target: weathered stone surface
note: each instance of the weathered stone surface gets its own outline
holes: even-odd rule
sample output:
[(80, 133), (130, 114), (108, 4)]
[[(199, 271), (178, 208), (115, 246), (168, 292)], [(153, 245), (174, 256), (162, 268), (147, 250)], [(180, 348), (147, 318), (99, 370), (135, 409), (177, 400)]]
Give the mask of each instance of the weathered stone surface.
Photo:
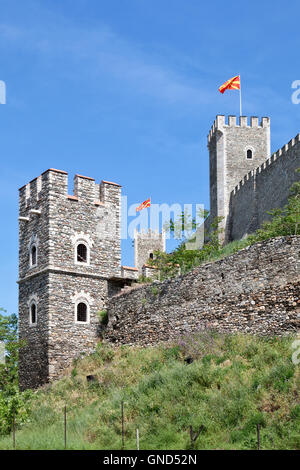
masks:
[[(264, 221), (271, 217), (266, 213), (274, 208), (283, 207), (287, 202), (290, 188), (293, 183), (300, 180), (300, 175), (294, 172), (300, 165), (300, 143), (298, 135), (286, 145), (271, 156), (270, 151), (270, 118), (263, 118), (259, 126), (257, 117), (252, 117), (249, 124), (247, 117), (241, 117), (238, 123), (235, 116), (229, 116), (227, 124), (224, 116), (218, 115), (208, 136), (208, 144), (210, 163), (210, 215), (205, 224), (206, 232), (209, 232), (213, 218), (217, 217), (224, 217), (220, 225), (225, 230), (220, 236), (221, 241), (237, 240), (253, 232), (262, 225)], [(247, 149), (252, 150), (252, 159), (247, 159)]]
[[(227, 124), (224, 115), (218, 115), (213, 125), (208, 137), (208, 143), (210, 166), (210, 218), (205, 224), (207, 229), (209, 229), (210, 221), (217, 217), (223, 217), (221, 225), (226, 231), (221, 235), (222, 239), (228, 240), (229, 206), (231, 193), (239, 182), (250, 172), (266, 161), (270, 154), (270, 118), (262, 118), (259, 126), (257, 117), (251, 117), (249, 126), (246, 116), (240, 117), (238, 123), (236, 116), (229, 116)], [(252, 150), (253, 155), (252, 159), (247, 159), (247, 150)]]
[(276, 153), (259, 167), (254, 170), (251, 175), (239, 182), (236, 188), (231, 195), (229, 209), (228, 232), (228, 238), (232, 240), (239, 239), (253, 232), (262, 225), (263, 222), (272, 218), (267, 212), (275, 208), (281, 208), (288, 202), (289, 192), (290, 188), (294, 182), (300, 181), (300, 175), (295, 170), (300, 167), (300, 146), (299, 135), (286, 146)]
[(149, 260), (151, 253), (153, 257), (155, 251), (160, 251), (165, 252), (165, 232), (160, 233), (157, 231), (148, 230), (139, 232), (136, 230), (134, 234), (134, 245), (135, 263), (135, 267), (138, 269), (139, 275), (143, 275), (147, 277), (154, 277), (155, 274), (152, 268), (148, 269), (146, 265)]
[[(154, 278), (158, 277), (155, 269), (144, 265), (151, 252), (165, 249), (164, 234), (136, 234), (135, 245), (136, 270), (121, 266), (120, 227), (121, 190), (119, 184), (103, 181), (98, 185), (93, 178), (75, 175), (74, 195), (68, 195), (68, 174), (63, 171), (50, 169), (20, 189), (19, 274), (19, 324), (20, 338), (27, 340), (27, 346), (20, 353), (20, 388), (35, 387), (59, 376), (75, 357), (93, 350), (101, 332), (97, 312), (106, 308), (108, 298), (115, 296), (109, 303), (109, 322), (105, 338), (117, 344), (122, 343), (154, 344), (186, 332), (210, 327), (223, 331), (237, 331), (281, 334), (299, 329), (299, 237), (282, 238), (256, 245), (224, 260), (202, 266), (185, 276), (146, 287), (132, 289), (120, 295), (140, 274)], [(208, 137), (210, 157), (210, 189), (211, 215), (205, 225), (208, 229), (213, 216), (224, 216), (225, 240), (238, 239), (255, 230), (267, 218), (266, 211), (286, 203), (290, 185), (299, 178), (294, 171), (300, 165), (300, 142), (299, 135), (270, 158), (270, 118), (262, 118), (261, 124), (255, 116), (248, 125), (246, 117), (241, 117), (239, 124), (232, 115), (226, 125), (225, 116), (218, 116)], [(86, 325), (75, 321), (75, 305), (82, 296), (89, 306), (89, 321)], [(75, 256), (76, 246), (81, 240), (88, 246), (88, 263), (78, 263)], [(37, 306), (37, 323), (31, 326), (29, 319), (29, 307), (33, 300)], [(37, 264), (30, 263), (30, 250), (33, 245), (37, 251)], [(254, 158), (247, 160), (247, 148), (252, 150)]]
[(264, 335), (273, 334), (279, 335), (296, 331), (300, 326), (298, 315), (300, 304), (299, 296), (300, 288), (300, 237), (279, 237), (247, 248), (236, 254), (215, 262), (200, 266), (184, 276), (147, 286), (143, 286), (108, 300), (109, 323), (105, 335), (105, 339), (116, 344), (130, 344), (151, 345), (174, 338), (189, 332), (210, 328), (223, 332), (237, 332), (252, 333)]
[[(67, 196), (68, 180), (67, 173), (59, 170), (49, 170), (20, 190), (20, 216), (30, 220), (20, 220), (20, 263), (19, 286), (19, 324), (20, 338), (25, 340), (27, 344), (20, 354), (20, 388), (36, 387), (52, 379), (58, 378), (63, 370), (79, 355), (91, 352), (98, 340), (100, 327), (97, 312), (105, 308), (108, 296), (119, 292), (123, 285), (122, 281), (120, 239), (120, 213), (121, 189), (119, 185), (103, 181), (99, 186), (93, 179), (76, 175), (74, 183), (74, 196)], [(82, 298), (88, 305), (89, 322), (85, 323), (76, 322), (75, 311), (76, 303)], [(88, 263), (77, 263), (76, 244), (82, 240), (88, 247)], [(37, 323), (31, 326), (29, 319), (29, 307), (33, 299), (37, 305)], [(37, 244), (37, 265), (31, 268), (29, 256), (31, 243)], [(40, 211), (40, 216), (31, 211)]]

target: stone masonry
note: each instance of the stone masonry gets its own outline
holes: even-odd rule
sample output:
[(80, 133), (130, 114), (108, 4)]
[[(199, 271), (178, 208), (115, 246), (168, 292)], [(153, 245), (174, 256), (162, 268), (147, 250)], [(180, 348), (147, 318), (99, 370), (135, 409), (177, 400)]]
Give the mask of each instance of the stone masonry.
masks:
[[(208, 135), (208, 144), (210, 164), (210, 214), (205, 223), (206, 235), (208, 239), (212, 221), (216, 217), (224, 217), (219, 227), (225, 230), (220, 236), (220, 241), (227, 242), (240, 239), (255, 231), (266, 220), (271, 217), (266, 213), (275, 208), (282, 207), (287, 203), (290, 186), (296, 181), (300, 180), (300, 175), (294, 171), (300, 167), (300, 133), (286, 145), (270, 157), (270, 119), (266, 117), (261, 120), (260, 125), (257, 117), (251, 117), (249, 125), (247, 117), (240, 117), (238, 124), (236, 116), (229, 116), (227, 124), (224, 115), (218, 115)], [(252, 158), (247, 158), (247, 150), (252, 151)]]
[(212, 263), (205, 264), (182, 276), (138, 288), (112, 298), (108, 302), (109, 323), (105, 335), (106, 341), (116, 344), (126, 344), (153, 345), (159, 342), (177, 339), (181, 336), (206, 329), (212, 329), (221, 332), (241, 332), (265, 335), (272, 334), (279, 335), (297, 332), (300, 326), (300, 236), (276, 238), (248, 247), (233, 255)]
[(281, 149), (275, 153), (260, 166), (247, 174), (237, 185), (231, 194), (229, 210), (230, 216), (228, 226), (228, 239), (233, 240), (240, 239), (253, 232), (262, 225), (263, 222), (270, 219), (268, 212), (275, 208), (281, 208), (288, 202), (289, 190), (293, 183), (300, 180), (300, 174), (295, 171), (300, 165), (300, 134), (299, 134)]
[[(209, 219), (206, 223), (206, 229), (209, 229), (210, 222), (216, 217), (224, 217), (220, 226), (226, 230), (222, 237), (222, 241), (228, 241), (227, 224), (228, 226), (230, 195), (239, 181), (241, 181), (246, 174), (260, 165), (270, 156), (270, 118), (262, 118), (260, 125), (257, 117), (251, 117), (249, 126), (248, 124), (248, 118), (244, 116), (240, 117), (238, 124), (235, 116), (228, 116), (228, 124), (224, 116), (218, 114), (208, 136), (208, 143), (210, 167), (210, 215)], [(249, 149), (252, 153), (252, 159), (247, 158), (247, 153)]]
[(150, 258), (154, 259), (154, 252), (157, 251), (165, 252), (166, 247), (165, 240), (165, 233), (163, 230), (160, 234), (158, 231), (153, 231), (149, 229), (148, 231), (141, 230), (141, 232), (135, 231), (134, 238), (134, 243), (135, 265), (138, 270), (139, 275), (145, 275), (145, 277), (153, 277), (155, 274), (154, 269), (149, 266), (147, 266), (147, 262)]
[[(211, 328), (221, 331), (240, 331), (263, 334), (282, 334), (299, 329), (299, 267), (300, 237), (279, 238), (258, 244), (226, 259), (200, 266), (188, 274), (160, 283), (156, 281), (151, 285), (128, 289), (140, 275), (154, 279), (160, 278), (158, 270), (146, 263), (155, 250), (165, 251), (165, 233), (135, 233), (135, 267), (121, 266), (120, 230), (121, 218), (121, 186), (106, 180), (97, 185), (93, 178), (75, 175), (73, 196), (68, 194), (68, 174), (62, 170), (49, 169), (20, 189), (19, 211), (19, 332), (26, 345), (20, 352), (19, 376), (21, 389), (35, 388), (61, 376), (62, 372), (78, 356), (92, 352), (100, 336), (115, 344), (155, 344), (198, 329)], [(266, 211), (286, 205), (290, 186), (300, 178), (294, 171), (300, 166), (300, 135), (270, 157), (270, 119), (251, 117), (249, 124), (247, 117), (240, 117), (238, 124), (236, 117), (218, 115), (208, 136), (210, 167), (210, 215), (205, 224), (206, 233), (211, 229), (211, 223), (215, 217), (223, 217), (224, 234), (219, 238), (224, 242), (239, 239), (254, 231), (268, 218)], [(100, 324), (98, 312), (108, 308), (109, 323), (106, 329)]]
[[(120, 206), (121, 188), (119, 184), (103, 181), (98, 186), (92, 178), (76, 175), (74, 179), (74, 195), (67, 195), (68, 175), (63, 171), (50, 169), (20, 189), (20, 233), (19, 310), (19, 323), (20, 339), (26, 340), (26, 347), (22, 349), (20, 356), (20, 388), (36, 387), (60, 376), (62, 370), (70, 364), (75, 357), (92, 351), (98, 339), (100, 326), (97, 312), (104, 309), (109, 295), (119, 292), (126, 283), (131, 283), (137, 276), (136, 272), (127, 279), (125, 270), (121, 267), (120, 232)], [(87, 311), (87, 321), (81, 322), (76, 321), (76, 309), (79, 303), (85, 303)], [(83, 244), (88, 252), (86, 262), (78, 262), (76, 257), (78, 244)], [(35, 245), (37, 261), (33, 266), (30, 260), (30, 252)], [(30, 311), (34, 302), (37, 320), (31, 324)]]

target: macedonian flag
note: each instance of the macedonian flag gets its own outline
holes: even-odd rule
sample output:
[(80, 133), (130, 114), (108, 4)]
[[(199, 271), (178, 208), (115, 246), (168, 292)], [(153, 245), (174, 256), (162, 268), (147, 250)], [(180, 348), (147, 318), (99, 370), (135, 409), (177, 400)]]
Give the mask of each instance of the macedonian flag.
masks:
[(223, 84), (219, 89), (219, 91), (223, 94), (227, 89), (231, 89), (240, 90), (240, 75), (239, 75), (230, 79)]
[(142, 209), (150, 207), (151, 203), (151, 201), (149, 197), (147, 200), (146, 200), (136, 208), (136, 212), (141, 211)]

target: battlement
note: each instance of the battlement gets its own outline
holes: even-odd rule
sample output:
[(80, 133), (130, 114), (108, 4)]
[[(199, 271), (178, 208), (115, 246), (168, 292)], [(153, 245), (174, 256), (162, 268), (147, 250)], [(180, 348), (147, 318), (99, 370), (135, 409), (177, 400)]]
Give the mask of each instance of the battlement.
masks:
[(23, 212), (27, 209), (35, 209), (49, 196), (63, 198), (67, 199), (70, 203), (83, 202), (92, 204), (98, 207), (115, 200), (116, 193), (119, 194), (121, 186), (116, 183), (102, 180), (100, 184), (96, 183), (94, 178), (77, 174), (74, 177), (73, 195), (68, 195), (68, 173), (64, 171), (51, 168), (41, 174), (19, 189), (20, 203), (20, 211)]
[(140, 275), (143, 275), (143, 267), (147, 262), (149, 258), (154, 258), (154, 251), (160, 251), (165, 252), (166, 248), (166, 235), (163, 229), (161, 233), (157, 230), (145, 230), (141, 229), (140, 233), (136, 228), (134, 235), (135, 266), (137, 268)]
[(136, 228), (134, 236), (135, 239), (140, 239), (147, 240), (147, 239), (151, 240), (156, 239), (164, 239), (165, 237), (165, 233), (163, 229), (160, 233), (158, 229), (153, 230), (149, 229), (147, 230), (141, 229), (139, 232)]
[(266, 128), (270, 127), (270, 117), (262, 117), (259, 124), (259, 118), (254, 116), (250, 116), (250, 121), (248, 122), (248, 116), (240, 116), (238, 117), (234, 115), (227, 116), (227, 120), (225, 115), (217, 115), (215, 120), (208, 135), (208, 144), (215, 134), (217, 130), (223, 131), (224, 129), (232, 127), (243, 128), (255, 128), (257, 129), (262, 128)]
[[(263, 163), (258, 167), (251, 171), (246, 175), (244, 177), (236, 186), (232, 192), (234, 196), (249, 179), (255, 179), (257, 175), (262, 173), (272, 165), (280, 158), (283, 157), (300, 142), (300, 132), (297, 135), (281, 148), (272, 154), (270, 158), (269, 158)], [(300, 161), (299, 164), (300, 166)]]

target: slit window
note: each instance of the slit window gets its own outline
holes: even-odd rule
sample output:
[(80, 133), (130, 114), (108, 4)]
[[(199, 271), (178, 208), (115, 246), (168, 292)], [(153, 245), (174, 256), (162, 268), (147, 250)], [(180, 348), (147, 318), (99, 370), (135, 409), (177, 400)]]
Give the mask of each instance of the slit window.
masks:
[(85, 244), (81, 243), (77, 245), (77, 260), (78, 262), (87, 263), (87, 248)]
[(82, 322), (86, 323), (87, 321), (87, 306), (85, 303), (81, 302), (77, 305), (77, 320), (78, 322)]
[(31, 266), (36, 266), (37, 262), (37, 249), (35, 245), (34, 244), (31, 248)]
[(36, 304), (34, 303), (32, 303), (30, 309), (30, 323), (32, 324), (36, 324), (37, 322), (37, 313)]
[(253, 151), (250, 149), (248, 149), (247, 152), (247, 159), (249, 159), (249, 160), (253, 158)]

